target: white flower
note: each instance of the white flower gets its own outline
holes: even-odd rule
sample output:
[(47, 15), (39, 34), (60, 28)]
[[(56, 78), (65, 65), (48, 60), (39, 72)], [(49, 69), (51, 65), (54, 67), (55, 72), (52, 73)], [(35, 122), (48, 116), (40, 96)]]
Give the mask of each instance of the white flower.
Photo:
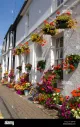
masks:
[(56, 98), (52, 99), (55, 100), (56, 100)]
[(57, 95), (55, 94), (54, 92), (53, 96)]
[(80, 119), (80, 117), (78, 116), (75, 117), (78, 119)]
[(74, 111), (75, 114), (77, 114), (77, 111)]
[(71, 111), (75, 111), (73, 108)]
[(59, 93), (56, 94), (59, 95)]

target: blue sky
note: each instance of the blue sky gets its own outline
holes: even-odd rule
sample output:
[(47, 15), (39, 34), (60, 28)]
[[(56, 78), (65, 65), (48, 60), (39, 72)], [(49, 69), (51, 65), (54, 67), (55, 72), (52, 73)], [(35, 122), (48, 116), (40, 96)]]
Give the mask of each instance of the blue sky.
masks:
[(3, 40), (6, 33), (9, 27), (13, 22), (19, 12), (19, 11), (23, 4), (25, 0), (0, 0), (0, 45), (2, 45)]

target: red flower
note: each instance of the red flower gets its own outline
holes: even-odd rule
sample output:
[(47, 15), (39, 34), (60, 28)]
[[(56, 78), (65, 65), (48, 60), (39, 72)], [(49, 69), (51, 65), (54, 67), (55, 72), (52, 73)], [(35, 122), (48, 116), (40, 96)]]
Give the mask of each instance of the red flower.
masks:
[(28, 45), (28, 42), (24, 43)]
[(57, 11), (58, 16), (60, 13), (60, 11)]
[(54, 25), (54, 22), (51, 22), (50, 25)]
[(66, 96), (66, 99), (69, 99), (69, 96)]
[(46, 43), (46, 40), (43, 40), (44, 44)]
[(80, 90), (80, 87), (77, 89)]
[(46, 89), (42, 88), (40, 89), (43, 91)]
[(65, 13), (69, 15), (70, 15), (72, 14), (68, 11), (68, 12)]
[(61, 90), (57, 88), (53, 88), (54, 91), (59, 93), (60, 91)]
[(41, 46), (44, 46), (44, 44), (41, 44)]
[(45, 24), (49, 24), (49, 23), (46, 19), (44, 22)]

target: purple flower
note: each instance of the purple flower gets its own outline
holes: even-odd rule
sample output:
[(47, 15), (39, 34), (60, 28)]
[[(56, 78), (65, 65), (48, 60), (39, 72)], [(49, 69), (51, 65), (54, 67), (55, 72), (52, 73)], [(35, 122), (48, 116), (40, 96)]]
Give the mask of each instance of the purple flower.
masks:
[(80, 104), (78, 104), (79, 109), (80, 108)]
[(17, 94), (21, 94), (20, 95), (23, 93), (19, 90), (18, 89)]

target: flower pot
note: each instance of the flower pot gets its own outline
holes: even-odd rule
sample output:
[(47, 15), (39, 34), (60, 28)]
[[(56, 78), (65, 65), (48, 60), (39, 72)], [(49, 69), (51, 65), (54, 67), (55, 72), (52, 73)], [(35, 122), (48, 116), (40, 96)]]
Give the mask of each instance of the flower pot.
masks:
[(28, 90), (24, 90), (24, 94), (26, 97), (29, 93), (29, 91)]
[(68, 28), (68, 24), (67, 21), (65, 21), (57, 20), (56, 24), (56, 28), (65, 29), (63, 28)]

